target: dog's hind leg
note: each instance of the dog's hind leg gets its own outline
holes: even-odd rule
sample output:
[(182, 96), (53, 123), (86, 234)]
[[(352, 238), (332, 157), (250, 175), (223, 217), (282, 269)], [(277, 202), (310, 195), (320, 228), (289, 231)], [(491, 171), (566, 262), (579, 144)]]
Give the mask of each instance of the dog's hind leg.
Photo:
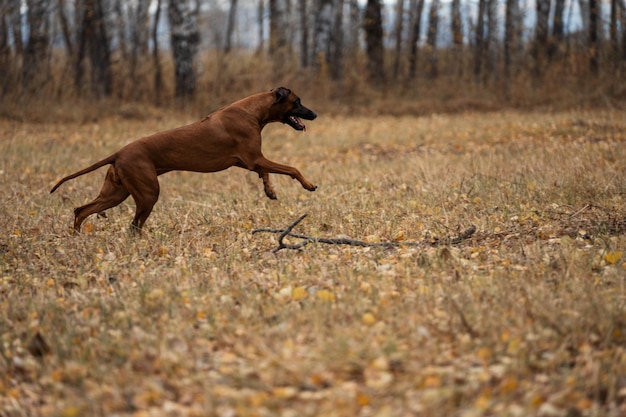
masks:
[(92, 214), (103, 212), (108, 209), (118, 205), (128, 197), (130, 193), (119, 180), (115, 167), (111, 166), (107, 172), (103, 186), (97, 198), (91, 202), (74, 210), (75, 217), (74, 224), (74, 229), (78, 232), (84, 220)]
[(134, 200), (136, 205), (136, 209), (135, 216), (132, 223), (134, 230), (140, 232), (145, 222), (151, 213), (154, 206), (158, 200), (160, 189), (156, 170), (151, 162), (147, 161), (134, 161), (132, 168), (132, 172), (124, 172), (122, 167), (120, 170), (120, 174), (123, 178), (122, 182)]

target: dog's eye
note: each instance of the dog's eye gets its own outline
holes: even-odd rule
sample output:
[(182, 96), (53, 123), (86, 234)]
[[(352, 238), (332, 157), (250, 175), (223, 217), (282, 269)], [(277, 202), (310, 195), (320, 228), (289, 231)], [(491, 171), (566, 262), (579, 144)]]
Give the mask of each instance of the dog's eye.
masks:
[(300, 105), (301, 105), (301, 101), (299, 97), (297, 100), (296, 98), (295, 104)]

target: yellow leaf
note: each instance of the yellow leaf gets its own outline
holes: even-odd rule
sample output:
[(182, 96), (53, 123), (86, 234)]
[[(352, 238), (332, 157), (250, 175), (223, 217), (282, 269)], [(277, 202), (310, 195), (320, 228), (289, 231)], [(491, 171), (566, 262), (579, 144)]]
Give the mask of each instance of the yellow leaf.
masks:
[(376, 323), (376, 318), (371, 312), (367, 312), (362, 315), (362, 322), (367, 325), (372, 325)]
[(66, 408), (59, 414), (59, 416), (64, 417), (75, 417), (79, 415), (80, 413), (79, 409), (71, 406)]
[(483, 392), (476, 400), (474, 404), (474, 406), (480, 410), (485, 410), (489, 407), (490, 403), (490, 396), (488, 392)]
[(288, 387), (277, 387), (273, 389), (272, 393), (274, 397), (282, 399), (287, 399), (295, 397), (298, 393), (298, 391), (295, 387), (291, 387), (287, 386)]
[(370, 398), (366, 395), (362, 393), (358, 393), (356, 397), (357, 404), (362, 407), (366, 406), (370, 404)]
[(618, 262), (622, 257), (623, 255), (623, 251), (615, 251), (611, 252), (608, 252), (604, 257), (605, 261), (610, 264), (614, 264)]
[(480, 359), (485, 362), (487, 362), (491, 359), (492, 355), (492, 350), (487, 347), (482, 347), (477, 351), (476, 356)]
[(394, 235), (393, 240), (396, 241), (400, 241), (404, 240), (405, 237), (404, 232), (403, 230), (400, 230)]
[(437, 375), (428, 375), (424, 380), (422, 383), (422, 387), (425, 388), (437, 388), (441, 386), (442, 384), (441, 378)]
[(329, 302), (331, 302), (335, 300), (335, 294), (328, 290), (320, 290), (316, 292), (316, 296), (321, 300)]
[(505, 394), (509, 393), (513, 391), (517, 388), (518, 384), (517, 378), (513, 376), (507, 376), (501, 381), (500, 386), (501, 392)]
[(308, 292), (306, 290), (303, 286), (299, 286), (294, 288), (293, 288), (291, 296), (294, 301), (298, 301), (303, 299), (307, 297), (308, 296)]
[(92, 223), (88, 223), (83, 226), (83, 231), (87, 233), (91, 233), (93, 230), (93, 225)]

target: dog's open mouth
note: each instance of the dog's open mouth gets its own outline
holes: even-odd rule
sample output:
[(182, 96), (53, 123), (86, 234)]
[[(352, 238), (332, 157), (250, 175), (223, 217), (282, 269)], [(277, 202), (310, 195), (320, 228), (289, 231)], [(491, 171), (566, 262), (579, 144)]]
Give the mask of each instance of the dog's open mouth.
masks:
[(293, 129), (301, 131), (306, 130), (306, 126), (304, 124), (301, 120), (301, 119), (295, 116), (288, 116), (286, 120), (283, 122), (285, 123), (292, 127)]

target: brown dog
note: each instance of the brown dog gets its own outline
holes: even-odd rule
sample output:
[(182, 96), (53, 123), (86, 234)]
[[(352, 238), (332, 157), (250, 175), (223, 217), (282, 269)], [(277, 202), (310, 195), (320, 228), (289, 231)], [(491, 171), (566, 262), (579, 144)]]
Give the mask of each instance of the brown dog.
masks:
[(317, 187), (305, 178), (296, 168), (270, 161), (263, 156), (261, 148), (262, 141), (261, 132), (264, 126), (272, 122), (282, 122), (297, 130), (305, 130), (305, 126), (300, 119), (313, 120), (317, 117), (316, 113), (302, 105), (299, 97), (286, 88), (281, 87), (268, 92), (250, 96), (225, 107), (192, 124), (152, 135), (132, 142), (110, 156), (84, 169), (63, 178), (51, 190), (51, 194), (64, 182), (95, 170), (110, 163), (103, 186), (97, 198), (91, 202), (75, 209), (74, 230), (80, 231), (81, 224), (89, 215), (102, 212), (118, 205), (131, 195), (136, 203), (136, 212), (132, 225), (140, 231), (159, 197), (159, 183), (157, 177), (170, 171), (179, 170), (199, 172), (216, 172), (235, 166), (256, 172), (263, 181), (265, 193), (271, 199), (277, 199), (269, 178), (270, 173), (289, 175), (298, 180), (306, 190), (315, 191)]

